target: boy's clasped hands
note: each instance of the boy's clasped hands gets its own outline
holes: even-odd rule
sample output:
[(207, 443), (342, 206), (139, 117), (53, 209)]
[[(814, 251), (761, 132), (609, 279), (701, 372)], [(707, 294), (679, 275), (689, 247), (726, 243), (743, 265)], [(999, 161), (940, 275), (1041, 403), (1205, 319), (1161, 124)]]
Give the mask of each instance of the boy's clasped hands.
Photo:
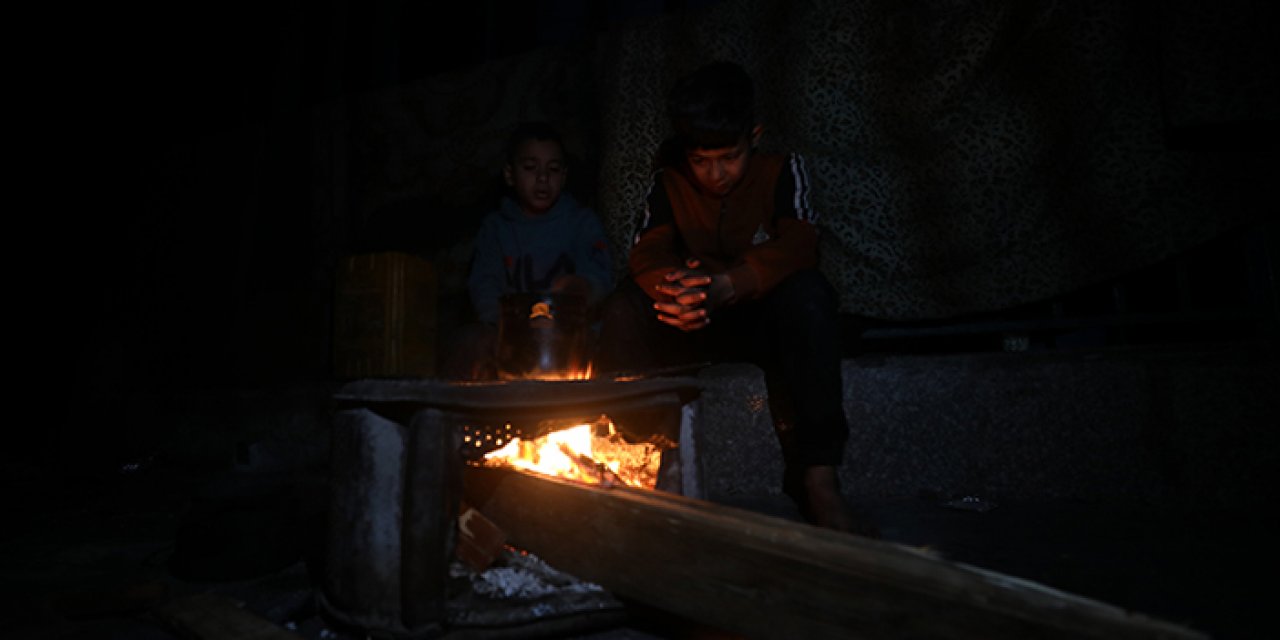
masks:
[(686, 332), (705, 328), (710, 322), (711, 312), (729, 301), (733, 295), (732, 283), (727, 274), (710, 274), (700, 269), (700, 262), (695, 258), (688, 258), (683, 269), (674, 269), (665, 275), (663, 284), (656, 285), (657, 291), (669, 297), (669, 301), (655, 302), (653, 306), (660, 321)]

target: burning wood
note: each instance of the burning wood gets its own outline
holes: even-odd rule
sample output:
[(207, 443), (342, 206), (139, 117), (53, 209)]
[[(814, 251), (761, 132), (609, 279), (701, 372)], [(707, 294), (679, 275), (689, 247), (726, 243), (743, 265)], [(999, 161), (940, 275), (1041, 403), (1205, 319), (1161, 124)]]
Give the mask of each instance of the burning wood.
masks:
[(552, 431), (532, 440), (513, 437), (500, 448), (485, 455), (481, 466), (494, 467), (506, 467), (598, 485), (612, 486), (618, 484), (652, 490), (657, 482), (662, 451), (665, 447), (658, 442), (628, 443), (604, 415), (595, 423), (587, 423)]
[(517, 380), (562, 381), (578, 381), (589, 380), (593, 378), (592, 366), (588, 364), (585, 369), (575, 369), (563, 371), (533, 371), (520, 374), (503, 373), (501, 378), (508, 381)]

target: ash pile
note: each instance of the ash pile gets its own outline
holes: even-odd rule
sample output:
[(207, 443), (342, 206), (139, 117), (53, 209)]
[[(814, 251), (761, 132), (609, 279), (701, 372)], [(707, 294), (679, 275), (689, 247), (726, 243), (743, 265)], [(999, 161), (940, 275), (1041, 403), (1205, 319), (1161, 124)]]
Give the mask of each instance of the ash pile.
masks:
[(450, 636), (503, 637), (509, 632), (519, 632), (519, 637), (545, 634), (554, 635), (616, 625), (626, 619), (625, 606), (602, 587), (557, 570), (535, 555), (508, 546), (503, 549), (485, 569), (478, 570), (471, 564), (456, 558), (450, 565), (449, 599), (445, 608)]

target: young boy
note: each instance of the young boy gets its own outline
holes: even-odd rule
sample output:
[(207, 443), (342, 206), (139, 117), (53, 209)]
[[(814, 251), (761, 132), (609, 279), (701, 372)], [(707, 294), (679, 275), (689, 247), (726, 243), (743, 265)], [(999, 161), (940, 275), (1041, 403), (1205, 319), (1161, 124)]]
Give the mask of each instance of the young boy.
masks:
[(579, 204), (572, 195), (563, 191), (569, 168), (560, 132), (547, 123), (533, 122), (518, 125), (507, 140), (502, 176), (511, 193), (503, 198), (498, 209), (485, 216), (475, 242), (475, 251), (468, 281), (470, 298), (479, 323), (464, 328), (455, 342), (456, 353), (445, 366), (446, 377), (457, 379), (491, 379), (496, 377), (495, 349), (501, 297), (508, 293), (565, 292), (583, 294), (592, 306), (613, 288), (612, 257), (602, 225), (594, 211)]
[(755, 118), (753, 82), (739, 65), (716, 61), (679, 80), (668, 95), (668, 111), (674, 133), (663, 145), (628, 260), (630, 276), (605, 303), (596, 369), (602, 372), (635, 371), (707, 361), (753, 361), (764, 368), (786, 468), (782, 485), (811, 523), (877, 537), (876, 527), (848, 506), (840, 492), (837, 469), (842, 462), (847, 429), (843, 406), (837, 294), (817, 268), (816, 214), (808, 205), (809, 184), (801, 156), (763, 154), (756, 147), (764, 128)]

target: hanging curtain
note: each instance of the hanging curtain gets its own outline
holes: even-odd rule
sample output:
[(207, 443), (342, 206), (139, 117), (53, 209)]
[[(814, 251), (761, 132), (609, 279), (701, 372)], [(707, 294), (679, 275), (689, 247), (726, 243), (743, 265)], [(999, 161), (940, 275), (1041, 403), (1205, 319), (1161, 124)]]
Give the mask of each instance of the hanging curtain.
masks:
[[(599, 40), (600, 132), (600, 210), (624, 260), (658, 143), (667, 132), (662, 99), (671, 80), (711, 59), (731, 59), (744, 65), (757, 82), (765, 149), (803, 153), (814, 185), (812, 204), (821, 212), (820, 265), (841, 292), (842, 311), (886, 319), (924, 319), (1003, 309), (1048, 298), (1147, 266), (1262, 216), (1258, 188), (1274, 180), (1274, 146), (1267, 149), (1189, 148), (1172, 143), (1169, 131), (1201, 121), (1258, 116), (1240, 111), (1261, 106), (1275, 119), (1275, 102), (1197, 103), (1197, 96), (1220, 95), (1210, 75), (1248, 60), (1230, 56), (1214, 58), (1205, 43), (1241, 19), (1227, 10), (1193, 12), (1188, 3), (1092, 2), (815, 0), (739, 0), (647, 19), (613, 30)], [(1263, 98), (1274, 98), (1274, 83), (1258, 89)], [(1213, 33), (1214, 19), (1236, 21)]]

